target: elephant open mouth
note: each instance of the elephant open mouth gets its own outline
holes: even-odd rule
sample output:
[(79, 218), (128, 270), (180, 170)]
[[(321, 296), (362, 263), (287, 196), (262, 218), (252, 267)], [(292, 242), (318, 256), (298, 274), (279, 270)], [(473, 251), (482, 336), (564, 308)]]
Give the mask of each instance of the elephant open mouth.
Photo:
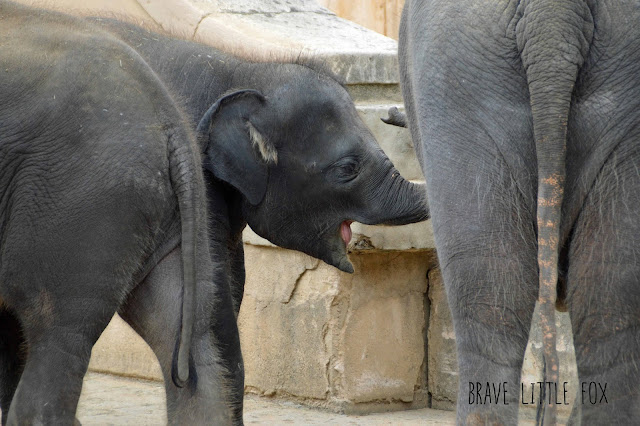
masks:
[(349, 243), (352, 237), (352, 232), (350, 226), (353, 221), (347, 220), (346, 220), (341, 223), (340, 227), (340, 231), (341, 237), (344, 243), (345, 243), (345, 248)]

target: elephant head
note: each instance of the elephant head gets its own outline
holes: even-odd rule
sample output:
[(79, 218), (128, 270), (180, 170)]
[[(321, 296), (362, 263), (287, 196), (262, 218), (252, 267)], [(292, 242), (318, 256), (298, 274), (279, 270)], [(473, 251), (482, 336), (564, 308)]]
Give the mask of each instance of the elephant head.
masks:
[(281, 78), (278, 84), (265, 85), (257, 90), (252, 89), (236, 90), (221, 97), (205, 114), (198, 127), (199, 134), (205, 138), (206, 154), (205, 166), (217, 178), (230, 184), (243, 195), (243, 216), (257, 234), (282, 247), (302, 251), (346, 272), (353, 272), (353, 268), (347, 257), (346, 247), (351, 237), (350, 223), (402, 225), (428, 219), (428, 211), (424, 186), (408, 182), (398, 172), (359, 117), (352, 101), (345, 89), (333, 79), (308, 68), (290, 64), (295, 70), (295, 78)]

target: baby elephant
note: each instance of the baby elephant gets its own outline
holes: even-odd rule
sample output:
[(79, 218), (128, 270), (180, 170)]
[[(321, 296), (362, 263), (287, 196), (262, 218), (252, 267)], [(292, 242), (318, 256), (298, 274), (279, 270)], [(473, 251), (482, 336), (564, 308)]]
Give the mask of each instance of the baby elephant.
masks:
[[(229, 284), (236, 316), (241, 303), (245, 278), (242, 232), (248, 223), (255, 232), (279, 246), (304, 252), (347, 272), (354, 272), (345, 248), (351, 237), (350, 222), (399, 225), (423, 220), (429, 217), (424, 187), (404, 180), (378, 145), (374, 137), (361, 120), (347, 91), (323, 66), (299, 60), (267, 63), (254, 62), (227, 54), (208, 46), (175, 38), (110, 19), (93, 19), (95, 23), (118, 37), (138, 52), (172, 91), (185, 102), (185, 109), (193, 127), (197, 128), (204, 157), (205, 178), (208, 193), (210, 245), (214, 263), (224, 265), (217, 278)], [(150, 314), (140, 321), (140, 312), (158, 312), (172, 303), (176, 312), (179, 298), (148, 282), (136, 287), (120, 314), (148, 342), (164, 363), (165, 375), (169, 370), (170, 354), (164, 353), (171, 346), (157, 343), (167, 329), (156, 316)], [(230, 375), (225, 379), (233, 384), (237, 421), (241, 420), (243, 389), (242, 357), (236, 345), (222, 348)], [(215, 334), (237, 340), (236, 327), (217, 316), (210, 322)]]
[[(213, 281), (215, 269), (209, 253), (206, 217), (206, 195), (197, 140), (162, 83), (137, 53), (118, 40), (78, 19), (37, 11), (0, 0), (0, 27), (3, 33), (0, 48), (0, 188), (0, 404), (3, 424), (72, 424), (92, 346), (131, 290), (148, 275), (159, 286), (174, 294), (177, 303), (154, 313), (168, 322), (163, 342), (167, 347), (167, 384), (180, 399), (170, 420), (190, 423), (182, 400), (196, 404), (191, 397), (199, 383), (209, 383), (206, 403), (198, 404), (198, 419), (216, 423), (230, 423), (233, 416), (230, 394), (225, 392), (220, 352), (207, 322), (193, 320), (207, 314), (194, 300), (206, 298), (208, 311), (220, 318), (229, 313), (229, 328), (234, 321), (227, 287)], [(170, 255), (178, 245), (182, 248), (178, 260)]]

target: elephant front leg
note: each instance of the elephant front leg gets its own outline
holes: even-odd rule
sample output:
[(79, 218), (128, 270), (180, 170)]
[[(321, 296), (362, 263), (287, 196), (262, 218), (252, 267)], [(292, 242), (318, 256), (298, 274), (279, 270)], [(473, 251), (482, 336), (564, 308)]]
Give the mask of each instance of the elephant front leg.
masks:
[(236, 319), (238, 317), (243, 297), (246, 277), (245, 271), (243, 242), (240, 237), (238, 241), (234, 242), (229, 251), (230, 261), (229, 276), (230, 292), (233, 303), (233, 307)]
[(202, 284), (211, 282), (211, 276), (206, 281), (199, 279), (196, 318), (190, 362), (190, 379), (184, 388), (178, 388), (171, 379), (172, 361), (180, 326), (181, 288), (181, 252), (177, 248), (159, 263), (145, 280), (132, 291), (119, 313), (146, 342), (157, 356), (163, 373), (167, 398), (167, 412), (169, 424), (242, 424), (242, 409), (244, 390), (244, 371), (239, 342), (239, 335), (227, 282), (220, 277), (214, 280), (217, 286)]

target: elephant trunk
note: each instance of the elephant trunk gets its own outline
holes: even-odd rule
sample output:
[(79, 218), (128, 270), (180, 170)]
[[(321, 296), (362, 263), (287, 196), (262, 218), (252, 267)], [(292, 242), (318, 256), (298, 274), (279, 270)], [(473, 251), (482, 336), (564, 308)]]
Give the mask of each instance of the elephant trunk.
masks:
[(430, 217), (426, 193), (426, 185), (409, 182), (402, 177), (395, 167), (390, 166), (388, 173), (384, 176), (383, 180), (373, 187), (365, 209), (366, 213), (361, 217), (354, 218), (359, 222), (370, 225), (382, 224), (387, 225), (401, 225), (424, 221)]

